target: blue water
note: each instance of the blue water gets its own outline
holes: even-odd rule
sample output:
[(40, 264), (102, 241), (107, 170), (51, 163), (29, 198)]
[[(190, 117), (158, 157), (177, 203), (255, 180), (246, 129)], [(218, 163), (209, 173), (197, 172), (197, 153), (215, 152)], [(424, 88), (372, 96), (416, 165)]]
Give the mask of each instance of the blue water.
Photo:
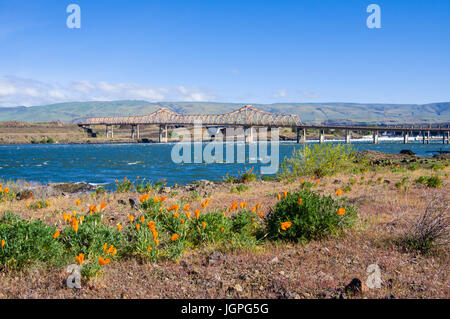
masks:
[[(236, 175), (254, 166), (257, 173), (260, 167), (269, 165), (260, 162), (255, 164), (248, 163), (248, 145), (246, 153), (246, 163), (240, 163), (228, 164), (224, 163), (174, 164), (171, 159), (171, 151), (174, 144), (87, 144), (85, 145), (6, 145), (0, 146), (0, 180), (22, 180), (42, 183), (55, 182), (85, 182), (99, 184), (112, 185), (116, 179), (130, 178), (134, 180), (137, 176), (153, 181), (167, 179), (168, 186), (176, 183), (183, 185), (199, 179), (220, 180), (225, 174)], [(359, 150), (376, 150), (389, 153), (397, 153), (403, 149), (409, 149), (419, 155), (426, 156), (433, 156), (429, 151), (445, 150), (450, 152), (450, 146), (436, 142), (426, 145), (416, 142), (405, 145), (399, 142), (381, 142), (377, 145), (364, 142), (355, 142), (351, 144)], [(280, 144), (279, 153), (280, 163), (285, 156), (289, 156), (295, 147), (302, 147), (298, 144), (288, 142)]]

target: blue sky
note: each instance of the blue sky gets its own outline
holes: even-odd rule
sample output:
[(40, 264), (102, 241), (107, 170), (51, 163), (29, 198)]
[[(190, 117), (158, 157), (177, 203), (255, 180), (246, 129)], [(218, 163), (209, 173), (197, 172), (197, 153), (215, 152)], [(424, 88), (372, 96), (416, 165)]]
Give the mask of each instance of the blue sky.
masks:
[[(249, 103), (306, 102), (417, 103), (450, 101), (450, 1), (379, 1), (297, 0), (293, 1), (217, 0), (150, 0), (146, 1), (124, 0), (105, 1), (101, 0), (0, 0), (0, 106), (35, 105), (77, 100), (141, 99), (151, 101), (215, 101)], [(381, 29), (370, 29), (366, 27), (367, 7), (372, 2), (381, 7)], [(68, 29), (66, 8), (71, 2), (81, 6), (81, 29)]]

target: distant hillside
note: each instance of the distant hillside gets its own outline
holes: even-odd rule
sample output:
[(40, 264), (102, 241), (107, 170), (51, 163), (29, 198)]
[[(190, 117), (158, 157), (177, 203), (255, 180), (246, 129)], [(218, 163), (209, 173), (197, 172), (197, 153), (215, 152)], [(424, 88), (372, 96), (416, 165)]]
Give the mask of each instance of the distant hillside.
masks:
[[(450, 102), (423, 104), (368, 104), (346, 103), (289, 103), (267, 104), (252, 104), (258, 108), (272, 113), (295, 114), (299, 115), (303, 122), (310, 124), (328, 123), (379, 124), (384, 123), (388, 124), (403, 123), (450, 123)], [(26, 107), (21, 106), (9, 108), (0, 108), (0, 121), (14, 121), (41, 122), (60, 121), (66, 123), (75, 123), (86, 117), (95, 116), (106, 116), (141, 115), (149, 114), (161, 107), (167, 107), (177, 112), (187, 114), (210, 113), (221, 113), (233, 111), (246, 103), (184, 102), (164, 102), (152, 103), (145, 101), (110, 101), (96, 102), (72, 102), (40, 106)]]

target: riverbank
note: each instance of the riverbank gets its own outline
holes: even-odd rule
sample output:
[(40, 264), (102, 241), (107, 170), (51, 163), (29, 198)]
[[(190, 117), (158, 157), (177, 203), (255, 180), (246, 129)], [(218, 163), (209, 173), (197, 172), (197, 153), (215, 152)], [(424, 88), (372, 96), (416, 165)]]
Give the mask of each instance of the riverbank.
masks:
[[(214, 183), (206, 181), (168, 189), (163, 185), (148, 192), (150, 199), (166, 197), (163, 207), (180, 205), (179, 218), (185, 218), (182, 208), (187, 204), (192, 215), (198, 208), (202, 214), (225, 211), (230, 220), (238, 211), (228, 212), (233, 203), (245, 203), (249, 210), (259, 205), (261, 216), (255, 215), (255, 222), (262, 224), (284, 194), (293, 194), (305, 187), (303, 183), (308, 182), (315, 193), (336, 198), (338, 189), (359, 212), (355, 226), (339, 234), (301, 243), (261, 240), (257, 245), (245, 247), (223, 246), (211, 243), (192, 249), (187, 248), (178, 260), (161, 259), (154, 263), (135, 257), (117, 257), (103, 267), (100, 275), (88, 281), (83, 280), (81, 289), (69, 289), (66, 285), (66, 265), (75, 262), (75, 258), (60, 266), (46, 266), (42, 263), (20, 270), (1, 268), (0, 298), (450, 298), (449, 264), (449, 246), (437, 248), (427, 255), (414, 250), (406, 250), (398, 241), (411, 227), (411, 221), (419, 217), (431, 205), (443, 204), (448, 213), (450, 168), (445, 164), (438, 166), (436, 161), (426, 163), (412, 162), (402, 155), (395, 163), (381, 162), (365, 172), (342, 173), (321, 177), (306, 176), (287, 181), (255, 181), (243, 183)], [(78, 194), (52, 194), (44, 187), (33, 189), (31, 196), (0, 203), (0, 213), (11, 212), (27, 220), (39, 220), (62, 231), (61, 238), (65, 236), (63, 213), (87, 218), (93, 206), (101, 209), (101, 223), (114, 230), (120, 224), (126, 232), (136, 221), (130, 223), (130, 215), (138, 221), (144, 209), (140, 203), (143, 195), (135, 191), (93, 192)], [(381, 270), (381, 287), (371, 288), (365, 284), (368, 277), (367, 267), (375, 263)], [(441, 181), (438, 188), (431, 188), (417, 181), (424, 176), (433, 176)], [(359, 290), (348, 284), (356, 277), (362, 282)], [(87, 262), (96, 262), (86, 253)], [(38, 209), (37, 202), (47, 203)], [(373, 160), (392, 160), (392, 158), (377, 158)], [(22, 192), (31, 186), (23, 185)], [(203, 204), (209, 199), (208, 205)]]

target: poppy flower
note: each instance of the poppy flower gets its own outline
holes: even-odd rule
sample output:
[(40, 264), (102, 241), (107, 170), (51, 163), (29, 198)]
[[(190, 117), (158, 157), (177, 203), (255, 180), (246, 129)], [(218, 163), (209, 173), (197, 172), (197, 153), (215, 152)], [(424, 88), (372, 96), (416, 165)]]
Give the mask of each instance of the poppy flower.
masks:
[(298, 200), (298, 204), (301, 205), (303, 200), (304, 199), (300, 198)]
[(140, 217), (140, 222), (143, 223), (145, 222), (145, 217), (143, 216)]
[(79, 255), (75, 257), (78, 264), (81, 265), (83, 263), (84, 259), (84, 254), (80, 253)]
[(199, 218), (200, 210), (198, 209), (197, 208), (194, 212), (197, 219)]
[(257, 210), (260, 208), (261, 204), (260, 202), (257, 202), (256, 207)]
[(105, 242), (103, 246), (103, 249), (101, 250), (106, 251), (108, 248), (108, 244)]
[(279, 200), (281, 199), (281, 194), (277, 194), (278, 201)]
[(285, 222), (281, 223), (281, 228), (282, 230), (286, 230), (291, 227), (292, 223), (290, 222)]
[(190, 209), (190, 205), (188, 204), (184, 206), (183, 209), (184, 211), (188, 211)]
[(5, 240), (2, 240), (0, 244), (2, 248), (3, 247), (4, 247), (6, 243)]
[(106, 207), (107, 203), (106, 202), (102, 202), (100, 206), (100, 210), (102, 210)]
[(141, 226), (140, 224), (136, 224), (136, 229), (139, 230)]
[(338, 213), (336, 213), (340, 216), (344, 215), (346, 211), (344, 208), (339, 208)]
[(220, 231), (223, 232), (224, 232), (224, 227), (221, 227)]
[(120, 231), (122, 228), (121, 224), (118, 224), (117, 226), (117, 230)]
[(338, 196), (341, 196), (343, 193), (344, 192), (340, 189), (339, 188), (336, 192), (337, 197)]
[(185, 212), (187, 213), (185, 213), (187, 218), (190, 219), (191, 215), (192, 214), (188, 211)]
[(110, 261), (111, 260), (107, 258), (107, 259), (102, 258), (104, 257), (99, 257), (99, 262), (100, 266), (102, 266), (108, 264)]
[(284, 198), (286, 198), (288, 193), (287, 191), (283, 191)]
[(175, 213), (172, 215), (176, 218), (179, 218), (179, 213)]
[(206, 227), (206, 222), (202, 222), (202, 228), (205, 229)]
[(259, 217), (262, 218), (263, 218), (263, 214), (260, 210), (260, 212), (258, 212)]
[(58, 230), (54, 233), (53, 238), (54, 239), (55, 239), (59, 237), (60, 235), (60, 231)]
[(135, 217), (132, 215), (127, 216), (129, 217), (129, 221), (132, 222), (133, 222)]
[(79, 227), (79, 223), (76, 219), (75, 221), (72, 225), (73, 230), (77, 233)]
[(173, 234), (171, 237), (171, 241), (174, 241), (178, 239), (179, 237), (179, 235), (177, 234)]

